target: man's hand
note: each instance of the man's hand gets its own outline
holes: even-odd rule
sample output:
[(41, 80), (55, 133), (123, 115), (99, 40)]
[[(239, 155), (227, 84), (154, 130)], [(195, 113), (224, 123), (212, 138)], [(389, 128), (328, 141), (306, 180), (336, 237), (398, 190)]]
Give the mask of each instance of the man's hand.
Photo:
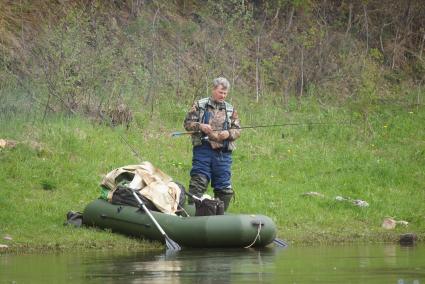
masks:
[(218, 134), (218, 137), (219, 141), (223, 141), (229, 138), (230, 134), (229, 135), (229, 131), (225, 130), (224, 131), (220, 131)]
[(209, 139), (213, 141), (220, 142), (224, 141), (225, 140), (229, 137), (229, 132), (226, 130), (222, 131), (213, 131), (209, 134), (208, 135)]
[(213, 128), (212, 130), (211, 125), (207, 124), (200, 124), (199, 127), (200, 130), (204, 133), (208, 135), (212, 133), (213, 132)]

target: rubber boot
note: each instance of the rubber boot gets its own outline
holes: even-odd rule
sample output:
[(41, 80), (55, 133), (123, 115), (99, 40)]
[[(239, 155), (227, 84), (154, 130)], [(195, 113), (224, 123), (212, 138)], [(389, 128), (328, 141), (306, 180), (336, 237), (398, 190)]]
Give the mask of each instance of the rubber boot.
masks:
[[(208, 185), (208, 178), (204, 175), (200, 174), (196, 174), (192, 176), (189, 185), (189, 192), (194, 195), (198, 197), (202, 197), (202, 195), (206, 192)], [(193, 199), (189, 195), (188, 200), (189, 205), (194, 203)]]
[(224, 211), (227, 211), (228, 208), (231, 200), (234, 195), (234, 191), (230, 188), (225, 188), (227, 189), (214, 189), (214, 197), (219, 199), (224, 202)]

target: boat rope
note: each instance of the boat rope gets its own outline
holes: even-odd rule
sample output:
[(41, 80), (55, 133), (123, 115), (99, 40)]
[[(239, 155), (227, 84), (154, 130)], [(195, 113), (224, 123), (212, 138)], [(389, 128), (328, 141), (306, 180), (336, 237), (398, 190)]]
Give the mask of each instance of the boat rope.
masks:
[(261, 221), (260, 221), (257, 228), (257, 234), (253, 241), (250, 245), (243, 247), (245, 248), (249, 248), (253, 246), (257, 240), (258, 238), (259, 240), (260, 236), (261, 229), (263, 225)]

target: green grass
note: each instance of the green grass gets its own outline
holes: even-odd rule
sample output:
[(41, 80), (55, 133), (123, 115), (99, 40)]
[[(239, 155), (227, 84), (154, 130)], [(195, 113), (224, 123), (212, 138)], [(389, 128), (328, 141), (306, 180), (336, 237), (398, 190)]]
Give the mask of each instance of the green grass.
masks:
[[(238, 102), (243, 125), (251, 125), (296, 122), (341, 122), (355, 118), (351, 124), (305, 125), (244, 130), (233, 156), (233, 184), (237, 196), (229, 211), (233, 213), (258, 213), (270, 216), (277, 224), (279, 237), (297, 243), (325, 243), (363, 241), (395, 241), (400, 233), (416, 232), (422, 240), (425, 234), (425, 213), (423, 208), (425, 177), (425, 111), (421, 108), (410, 109), (394, 106), (380, 106), (369, 118), (367, 126), (346, 108), (319, 107), (315, 102), (307, 102), (287, 112), (271, 103), (257, 104)], [(84, 249), (88, 248), (159, 249), (158, 244), (128, 238), (106, 231), (63, 227), (66, 214), (69, 210), (82, 211), (87, 203), (99, 196), (99, 183), (103, 175), (116, 167), (137, 163), (138, 159), (121, 139), (120, 134), (138, 151), (141, 156), (187, 186), (191, 164), (191, 145), (188, 137), (172, 138), (168, 134), (174, 130), (181, 130), (184, 113), (183, 106), (175, 108), (166, 104), (149, 118), (149, 114), (138, 113), (130, 130), (93, 124), (82, 118), (53, 117), (42, 123), (40, 118), (31, 123), (19, 118), (5, 119), (0, 122), (0, 138), (17, 140), (19, 144), (14, 149), (0, 149), (0, 238), (0, 243), (9, 245), (9, 251)], [(381, 228), (383, 217), (389, 217), (410, 222), (408, 227), (398, 227), (391, 232)], [(370, 206), (362, 208), (334, 200), (336, 196), (366, 200)], [(301, 194), (312, 191), (321, 192), (325, 197), (306, 197)], [(2, 238), (7, 235), (12, 236), (11, 242)], [(248, 105), (254, 110), (248, 113)]]

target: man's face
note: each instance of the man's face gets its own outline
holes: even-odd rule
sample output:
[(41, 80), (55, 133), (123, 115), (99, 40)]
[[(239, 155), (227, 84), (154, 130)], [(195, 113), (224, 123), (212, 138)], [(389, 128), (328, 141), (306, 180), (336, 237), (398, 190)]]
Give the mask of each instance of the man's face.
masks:
[(227, 88), (226, 90), (222, 85), (220, 85), (213, 89), (212, 93), (212, 97), (215, 102), (219, 102), (220, 103), (224, 102), (227, 96), (228, 92)]

